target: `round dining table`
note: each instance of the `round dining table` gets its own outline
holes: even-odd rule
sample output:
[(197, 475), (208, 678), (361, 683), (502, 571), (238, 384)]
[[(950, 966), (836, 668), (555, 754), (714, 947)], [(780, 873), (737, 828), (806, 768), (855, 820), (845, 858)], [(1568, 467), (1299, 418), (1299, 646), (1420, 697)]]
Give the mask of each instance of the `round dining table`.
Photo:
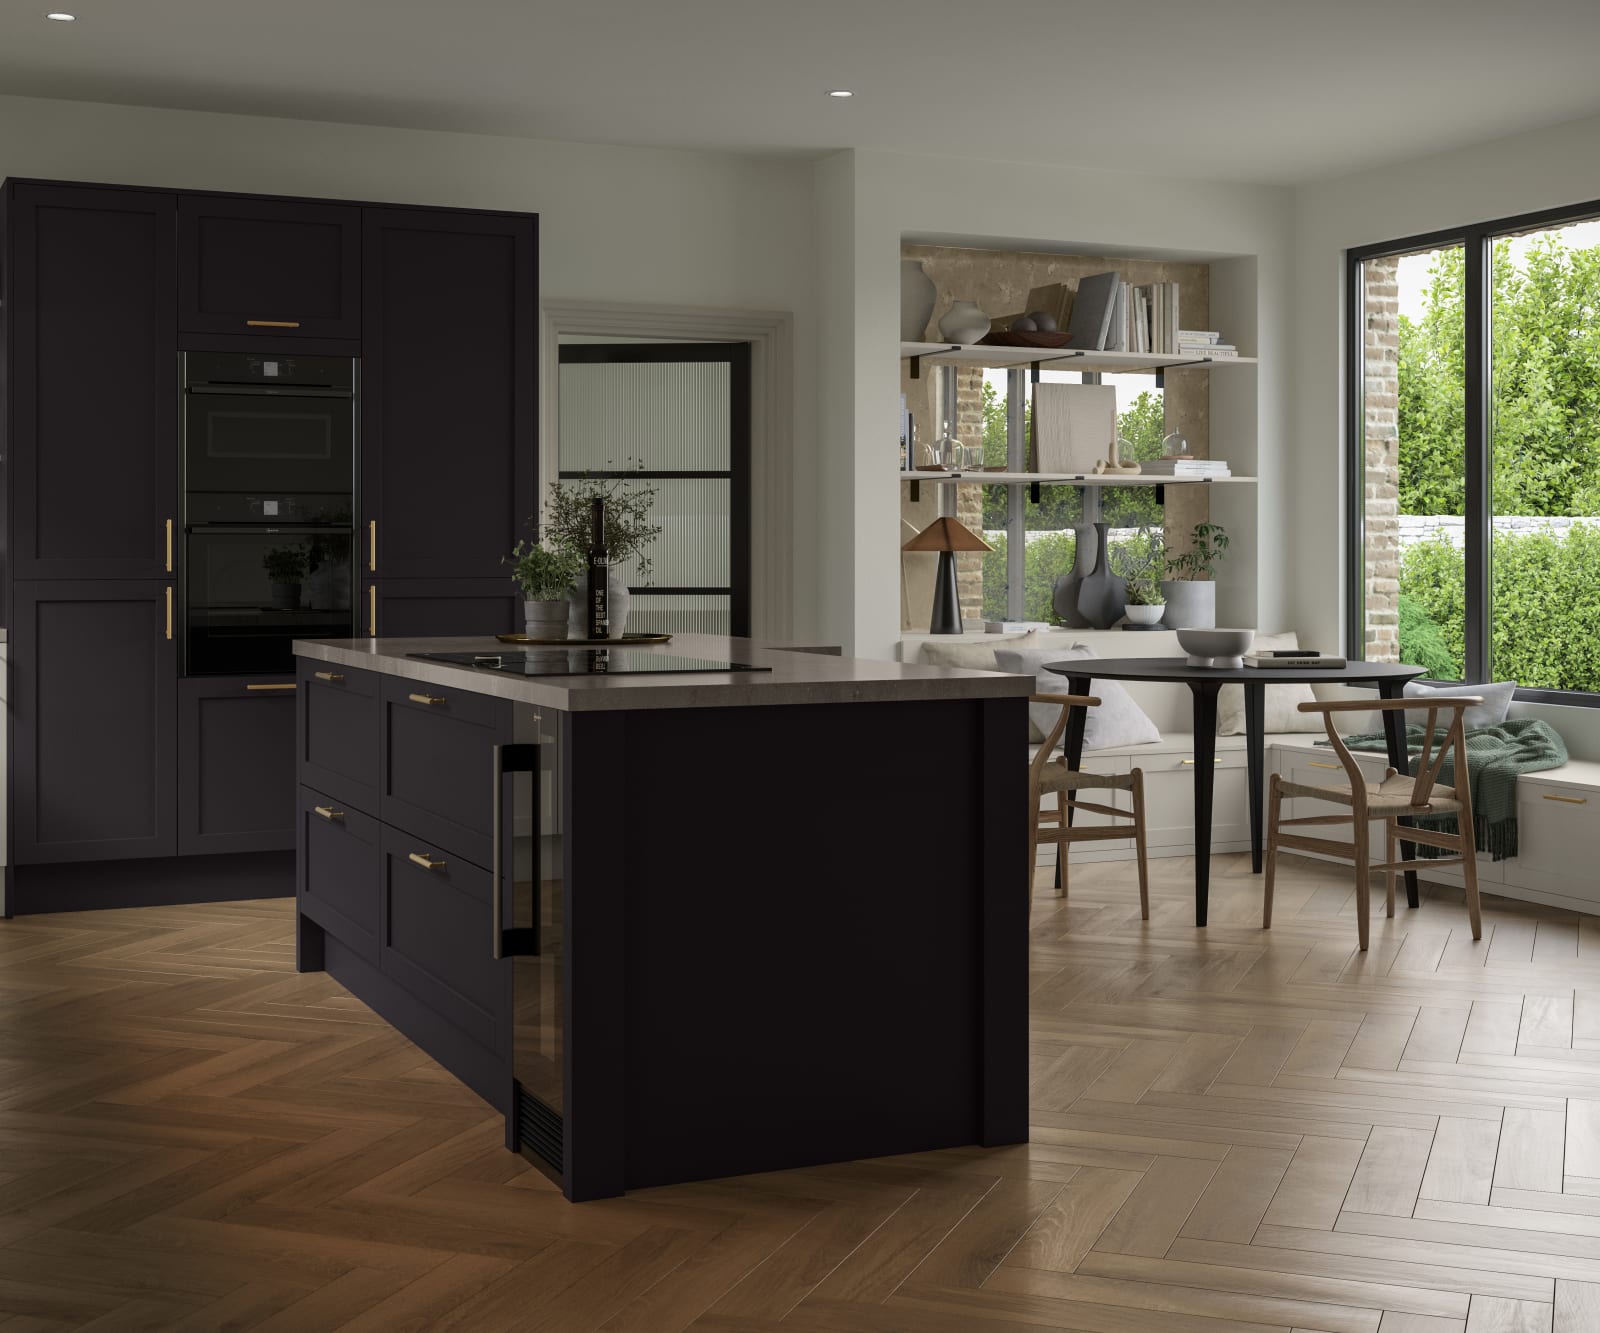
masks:
[[(1218, 695), (1224, 684), (1239, 684), (1244, 690), (1252, 870), (1261, 873), (1264, 793), (1264, 690), (1270, 685), (1322, 683), (1376, 685), (1381, 699), (1400, 698), (1407, 683), (1425, 674), (1423, 668), (1405, 664), (1352, 661), (1341, 667), (1208, 667), (1192, 665), (1183, 656), (1115, 659), (1083, 658), (1046, 664), (1046, 669), (1067, 678), (1070, 693), (1089, 696), (1094, 680), (1153, 682), (1187, 686), (1192, 694), (1195, 773), (1194, 812), (1196, 926), (1206, 926), (1209, 883)], [(1389, 763), (1398, 773), (1409, 773), (1404, 714), (1393, 709), (1382, 714)], [(1086, 709), (1071, 708), (1064, 740), (1067, 766), (1076, 772), (1081, 763)], [(1404, 872), (1409, 907), (1418, 906), (1416, 873)], [(1413, 845), (1402, 843), (1402, 859), (1412, 859)]]

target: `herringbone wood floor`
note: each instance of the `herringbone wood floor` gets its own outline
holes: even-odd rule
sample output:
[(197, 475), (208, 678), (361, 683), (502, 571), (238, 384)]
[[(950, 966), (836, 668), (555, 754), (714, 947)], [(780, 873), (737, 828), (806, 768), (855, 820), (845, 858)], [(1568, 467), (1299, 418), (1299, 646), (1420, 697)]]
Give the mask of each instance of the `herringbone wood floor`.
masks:
[(1446, 889), (1389, 923), (1376, 915), (1371, 953), (1357, 955), (1348, 870), (1289, 861), (1271, 934), (1258, 930), (1259, 886), (1238, 857), (1222, 859), (1207, 932), (1192, 928), (1189, 862), (1156, 862), (1151, 923), (1140, 923), (1132, 873), (1123, 865), (1076, 870), (1070, 905), (1042, 892), (1033, 919), (1033, 1142), (1013, 1149), (955, 1151), (651, 1191), (575, 1209), (500, 1144), (501, 1128), (483, 1106), (325, 977), (292, 973), (291, 905), (277, 902), (34, 918), (0, 924), (0, 1329), (560, 1330), (1000, 1333), (1044, 1328), (1165, 1333), (1268, 1329), (1589, 1333), (1600, 1328), (1600, 921), (1489, 899), (1481, 945)]

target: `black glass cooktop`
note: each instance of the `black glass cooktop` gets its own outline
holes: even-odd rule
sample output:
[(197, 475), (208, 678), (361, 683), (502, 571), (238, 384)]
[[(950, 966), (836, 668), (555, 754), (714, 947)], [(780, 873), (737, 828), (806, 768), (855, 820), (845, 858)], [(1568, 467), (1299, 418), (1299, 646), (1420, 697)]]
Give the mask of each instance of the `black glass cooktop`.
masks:
[(741, 663), (667, 655), (628, 648), (568, 648), (550, 647), (507, 652), (479, 653), (415, 653), (409, 655), (421, 659), (527, 677), (696, 673), (717, 672), (768, 672), (772, 668)]

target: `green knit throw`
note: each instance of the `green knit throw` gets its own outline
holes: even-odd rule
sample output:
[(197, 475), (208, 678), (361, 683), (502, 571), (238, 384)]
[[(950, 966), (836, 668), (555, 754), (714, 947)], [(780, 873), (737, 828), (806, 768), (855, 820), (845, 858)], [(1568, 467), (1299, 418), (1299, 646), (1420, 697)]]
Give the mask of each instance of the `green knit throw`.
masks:
[[(1469, 729), (1465, 733), (1476, 848), (1498, 861), (1517, 855), (1518, 839), (1516, 784), (1519, 774), (1560, 767), (1569, 759), (1562, 737), (1542, 719), (1513, 719), (1493, 727)], [(1383, 732), (1345, 737), (1345, 743), (1351, 750), (1387, 752), (1387, 743)], [(1413, 772), (1424, 742), (1424, 726), (1414, 725), (1407, 727), (1407, 745)], [(1456, 816), (1449, 814), (1417, 819), (1417, 826), (1454, 833)], [(1454, 755), (1442, 767), (1438, 783), (1454, 787)], [(1417, 844), (1417, 855), (1435, 859), (1451, 855), (1446, 850)], [(1443, 742), (1447, 733), (1439, 728), (1434, 747)]]

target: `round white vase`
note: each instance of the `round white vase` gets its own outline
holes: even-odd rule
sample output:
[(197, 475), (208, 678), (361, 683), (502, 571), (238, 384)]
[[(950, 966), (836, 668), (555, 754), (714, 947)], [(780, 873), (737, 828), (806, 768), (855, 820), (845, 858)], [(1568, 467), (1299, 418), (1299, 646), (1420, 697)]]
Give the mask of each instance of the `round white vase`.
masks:
[(967, 344), (976, 343), (990, 331), (990, 319), (975, 302), (968, 300), (956, 300), (939, 324), (940, 338), (952, 343)]

